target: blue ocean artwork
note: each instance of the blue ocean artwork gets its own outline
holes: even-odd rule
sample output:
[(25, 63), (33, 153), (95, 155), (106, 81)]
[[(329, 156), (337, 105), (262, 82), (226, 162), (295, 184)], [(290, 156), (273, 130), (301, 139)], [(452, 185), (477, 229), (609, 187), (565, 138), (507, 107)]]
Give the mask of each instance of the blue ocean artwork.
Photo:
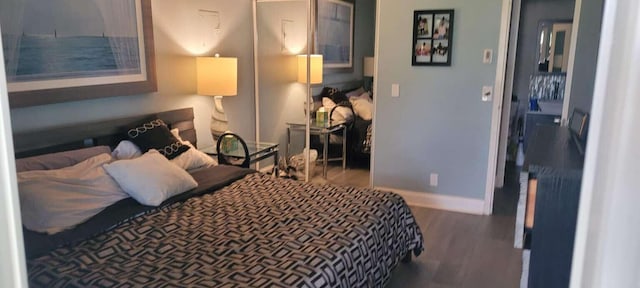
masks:
[(0, 19), (7, 77), (9, 82), (29, 82), (33, 81), (129, 75), (139, 75), (143, 73), (141, 45), (136, 0), (57, 0), (37, 1), (16, 0), (8, 2), (0, 0)]
[[(20, 44), (18, 63), (15, 75), (9, 75), (10, 80), (17, 81), (28, 81), (48, 79), (58, 79), (84, 77), (91, 77), (134, 74), (140, 74), (140, 58), (137, 38), (121, 38), (117, 41), (125, 41), (128, 45), (120, 45), (124, 48), (119, 49), (111, 46), (109, 37), (93, 36), (58, 37), (46, 36), (35, 36), (23, 35)], [(116, 55), (121, 59), (121, 68), (116, 61)]]
[(343, 65), (347, 64), (351, 61), (352, 37), (352, 6), (329, 1), (318, 1), (318, 37), (317, 42), (318, 53), (323, 55), (323, 60), (324, 64), (334, 64)]

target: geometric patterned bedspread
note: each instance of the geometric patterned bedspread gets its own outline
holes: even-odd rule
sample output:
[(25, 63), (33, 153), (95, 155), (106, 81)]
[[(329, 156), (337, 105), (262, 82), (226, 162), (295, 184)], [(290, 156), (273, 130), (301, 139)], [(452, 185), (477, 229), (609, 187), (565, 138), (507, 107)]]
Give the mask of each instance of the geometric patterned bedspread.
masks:
[(389, 279), (392, 270), (406, 253), (414, 252), (417, 256), (423, 249), (423, 236), (403, 198), (395, 194), (371, 189), (312, 184), (283, 179), (277, 179), (255, 172), (218, 191), (164, 207), (133, 219), (107, 232), (73, 246), (55, 250), (44, 256), (28, 261), (30, 287), (383, 287)]

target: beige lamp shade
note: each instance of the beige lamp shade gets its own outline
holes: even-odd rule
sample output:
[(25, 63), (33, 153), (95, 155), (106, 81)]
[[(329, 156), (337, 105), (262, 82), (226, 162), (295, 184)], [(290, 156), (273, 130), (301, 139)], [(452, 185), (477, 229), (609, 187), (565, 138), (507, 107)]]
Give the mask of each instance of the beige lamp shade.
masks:
[(364, 57), (364, 61), (363, 76), (368, 77), (373, 77), (374, 75), (374, 57)]
[[(323, 79), (323, 59), (322, 55), (310, 55), (310, 80), (311, 84), (318, 84), (322, 83)], [(297, 55), (298, 63), (298, 82), (303, 83), (307, 83), (307, 55)]]
[(225, 57), (197, 57), (197, 92), (199, 95), (218, 96), (233, 96), (237, 95), (237, 58)]

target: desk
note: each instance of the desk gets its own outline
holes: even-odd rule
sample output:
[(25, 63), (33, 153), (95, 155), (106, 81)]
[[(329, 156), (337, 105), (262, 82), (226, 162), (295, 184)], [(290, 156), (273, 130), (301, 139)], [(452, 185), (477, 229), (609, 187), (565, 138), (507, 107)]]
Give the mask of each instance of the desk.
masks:
[[(260, 161), (269, 157), (273, 157), (274, 163), (274, 168), (277, 176), (278, 160), (278, 144), (274, 143), (265, 142), (245, 141), (247, 145), (249, 151), (250, 163), (254, 163)], [(238, 143), (237, 147), (231, 151), (225, 151), (224, 155), (240, 158), (242, 159), (246, 156), (241, 144)], [(201, 148), (199, 150), (209, 155), (213, 156), (217, 156), (218, 152), (215, 145)]]
[[(334, 160), (342, 161), (343, 170), (346, 169), (346, 149), (347, 134), (346, 123), (333, 121), (327, 122), (318, 122), (314, 119), (310, 121), (310, 135), (317, 135), (323, 138), (323, 156), (322, 160), (323, 164), (323, 177), (327, 178), (327, 167), (328, 161), (336, 161)], [(328, 146), (330, 133), (339, 132), (342, 131), (342, 157), (329, 159), (328, 156)], [(291, 141), (291, 131), (306, 131), (306, 124), (304, 120), (294, 122), (287, 122), (288, 127), (287, 130), (287, 146), (285, 152), (285, 159), (288, 159)]]
[(580, 192), (584, 159), (572, 137), (572, 133), (567, 127), (553, 126), (536, 126), (533, 131), (523, 168), (520, 177), (520, 196), (516, 218), (516, 233), (514, 238), (516, 247), (523, 247), (530, 250), (529, 262), (523, 261), (523, 271), (528, 271), (528, 287), (569, 287), (575, 234), (580, 198)]

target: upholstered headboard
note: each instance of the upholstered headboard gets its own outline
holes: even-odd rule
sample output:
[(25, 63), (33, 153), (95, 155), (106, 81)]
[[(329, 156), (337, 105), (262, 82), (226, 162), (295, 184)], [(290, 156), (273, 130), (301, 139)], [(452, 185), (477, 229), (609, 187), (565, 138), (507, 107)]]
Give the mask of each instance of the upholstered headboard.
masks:
[(190, 141), (193, 145), (197, 145), (196, 130), (195, 132), (193, 108), (186, 108), (181, 109), (121, 118), (104, 120), (95, 122), (85, 123), (80, 123), (71, 125), (18, 133), (13, 135), (16, 158), (20, 158), (75, 149), (92, 146), (105, 145), (115, 147), (119, 142), (125, 138), (125, 133), (126, 127), (136, 122), (145, 120), (145, 119), (154, 115), (163, 120), (171, 129), (176, 128), (180, 129), (180, 136), (185, 140)]
[(359, 88), (363, 86), (363, 80), (359, 79), (361, 80), (354, 80), (341, 82), (327, 83), (323, 83), (323, 85), (320, 85), (312, 88), (312, 95), (319, 95), (324, 87), (329, 87), (336, 88), (340, 90), (345, 91), (351, 90)]

